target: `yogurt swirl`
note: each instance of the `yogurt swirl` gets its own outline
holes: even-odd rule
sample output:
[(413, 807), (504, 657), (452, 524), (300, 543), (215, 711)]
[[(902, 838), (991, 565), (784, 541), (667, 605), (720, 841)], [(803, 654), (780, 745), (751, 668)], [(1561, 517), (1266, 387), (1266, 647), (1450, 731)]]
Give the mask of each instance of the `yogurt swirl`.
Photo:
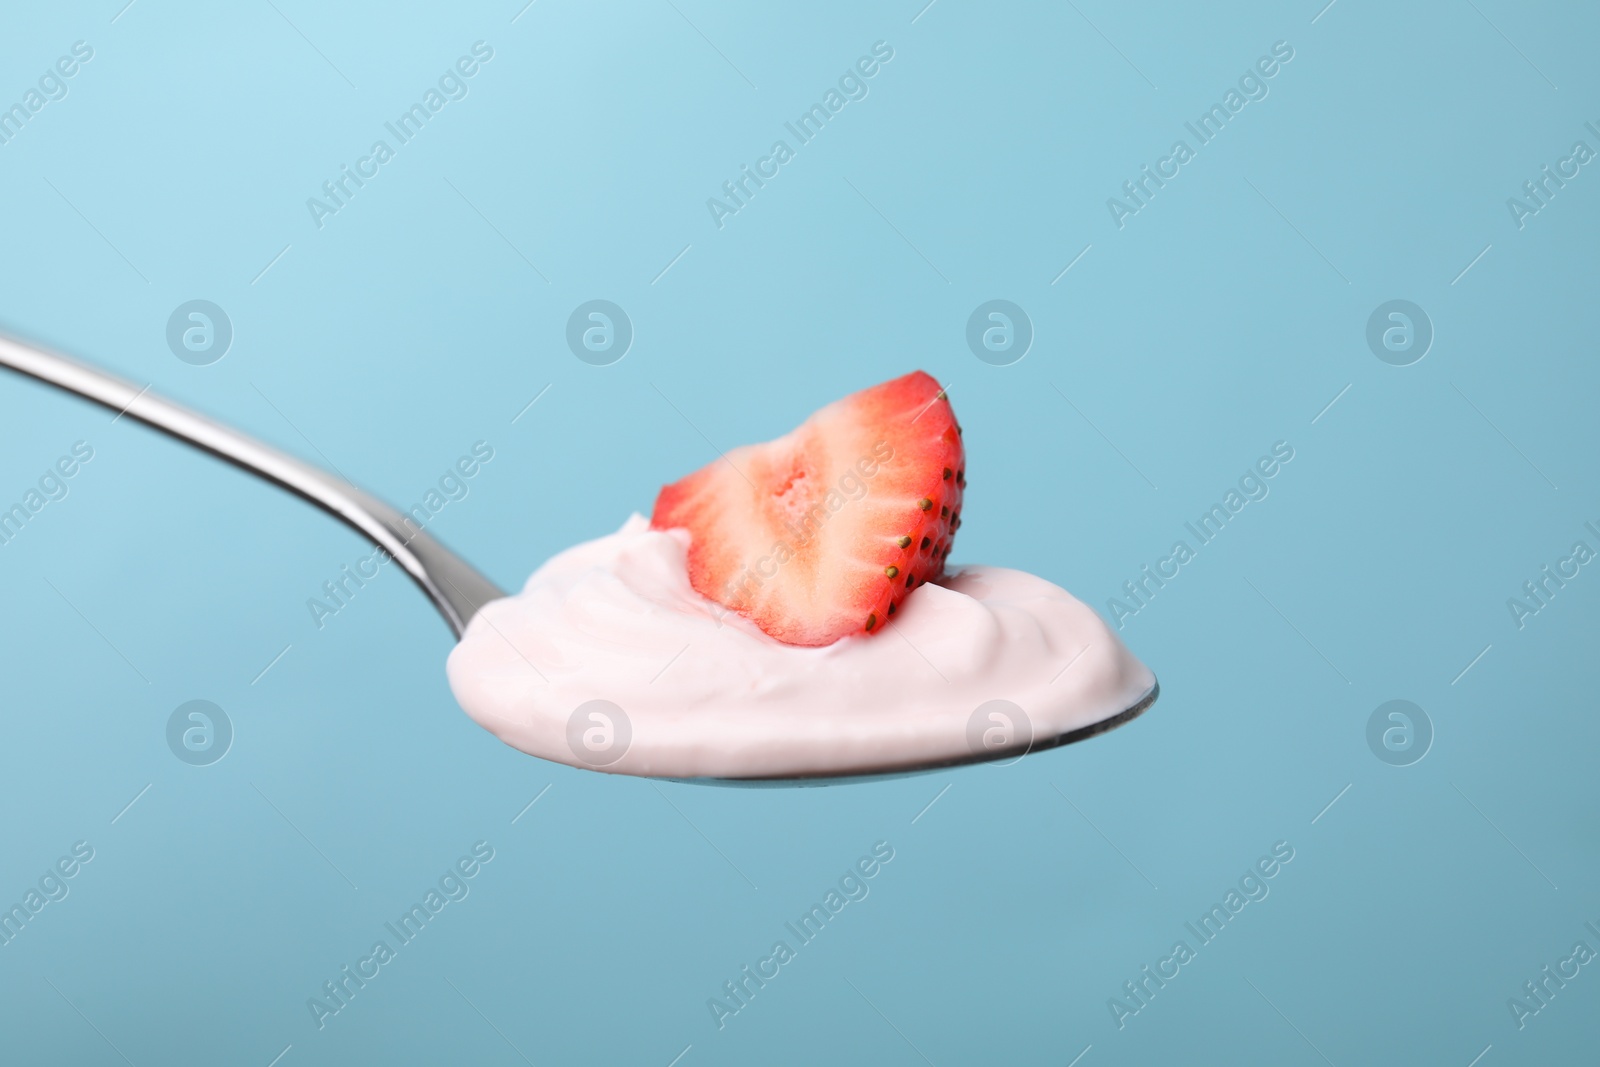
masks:
[[(1093, 610), (1048, 581), (1020, 571), (978, 566), (953, 568), (939, 583), (919, 587), (884, 632), (848, 638), (820, 648), (785, 645), (690, 588), (686, 568), (687, 531), (654, 529), (636, 513), (617, 533), (572, 547), (538, 568), (520, 593), (484, 606), (447, 660), (451, 689), (472, 719), (521, 752), (579, 767), (644, 776), (746, 778), (850, 775), (970, 758), (986, 746), (1030, 739), (1003, 736), (1008, 728), (1043, 740), (1092, 726), (1133, 708), (1153, 692), (1156, 681)], [(1007, 701), (1023, 712), (992, 719), (982, 709), (992, 701)]]

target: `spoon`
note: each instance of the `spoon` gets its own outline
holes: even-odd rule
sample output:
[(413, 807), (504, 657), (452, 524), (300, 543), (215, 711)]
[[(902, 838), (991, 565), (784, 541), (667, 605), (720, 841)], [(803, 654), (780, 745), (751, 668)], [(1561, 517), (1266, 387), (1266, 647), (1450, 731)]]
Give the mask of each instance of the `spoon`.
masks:
[[(352, 484), (240, 432), (95, 367), (0, 334), (0, 365), (100, 404), (216, 456), (308, 500), (360, 532), (396, 560), (434, 604), (458, 641), (482, 606), (507, 594), (476, 568), (423, 531), (409, 532), (402, 512)], [(670, 778), (676, 782), (737, 786), (808, 786), (893, 779), (975, 763), (1018, 759), (1020, 754), (1013, 749), (878, 771), (799, 777)], [(1024, 754), (1083, 740), (1132, 720), (1154, 703), (1160, 688), (1156, 685), (1130, 708), (1097, 723), (1032, 742)]]

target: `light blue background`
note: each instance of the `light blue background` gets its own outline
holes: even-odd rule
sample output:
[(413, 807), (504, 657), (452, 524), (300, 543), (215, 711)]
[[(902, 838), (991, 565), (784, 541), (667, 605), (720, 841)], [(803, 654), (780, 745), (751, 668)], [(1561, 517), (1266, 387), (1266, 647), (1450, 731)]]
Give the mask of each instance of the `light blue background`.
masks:
[[(497, 455), (431, 529), (508, 588), (562, 546), (605, 533), (719, 448), (776, 436), (834, 397), (920, 366), (949, 384), (969, 448), (971, 489), (955, 558), (1036, 570), (1100, 608), (1279, 440), (1296, 458), (1122, 633), (1164, 685), (1154, 711), (1111, 735), (1011, 765), (823, 790), (715, 790), (574, 772), (506, 749), (457, 710), (444, 678), (448, 631), (406, 579), (388, 572), (318, 631), (305, 600), (366, 550), (355, 534), (304, 504), (135, 424), (16, 377), (0, 377), (0, 499), (8, 506), (80, 438), (96, 458), (0, 554), (6, 731), (0, 750), (0, 899), (12, 902), (78, 839), (97, 855), (0, 955), (0, 1018), (8, 1062), (73, 1064), (334, 1063), (888, 1064), (1411, 1063), (1554, 1064), (1593, 1061), (1600, 971), (1588, 966), (1519, 1032), (1506, 1001), (1600, 922), (1594, 644), (1600, 577), (1587, 568), (1519, 631), (1505, 602), (1598, 520), (1594, 266), (1600, 187), (1589, 166), (1519, 231), (1505, 202), (1600, 120), (1594, 12), (1502, 0), (1204, 5), (812, 3), (776, 10), (694, 1), (340, 4), (107, 2), (9, 7), (0, 36), (0, 101), (9, 104), (78, 39), (95, 57), (0, 153), (0, 325), (102, 364), (410, 505), (478, 439)], [(479, 839), (497, 850), (470, 890), (320, 1031), (305, 1003)], [(705, 1004), (879, 839), (897, 856), (813, 944), (719, 1032)], [(895, 58), (741, 213), (716, 229), (704, 203), (880, 39)], [(479, 39), (495, 53), (469, 87), (319, 231), (304, 204)], [(1105, 204), (1280, 39), (1295, 59), (1123, 229)], [(1296, 858), (1121, 1031), (1106, 1004), (1279, 840)], [(589, 367), (564, 346), (567, 314), (594, 297), (626, 307), (638, 336), (621, 363)], [(989, 367), (965, 348), (966, 316), (992, 297), (1024, 306), (1038, 335), (1021, 363)], [(195, 769), (166, 749), (166, 717), (195, 697), (224, 706), (237, 733), (226, 759)], [(1367, 315), (1393, 297), (1420, 303), (1437, 331), (1426, 359), (1393, 368), (1365, 347)], [(1364, 741), (1371, 710), (1395, 697), (1421, 704), (1438, 735), (1420, 764), (1385, 766)], [(222, 362), (195, 368), (166, 349), (167, 315), (196, 297), (226, 308), (236, 337)]]

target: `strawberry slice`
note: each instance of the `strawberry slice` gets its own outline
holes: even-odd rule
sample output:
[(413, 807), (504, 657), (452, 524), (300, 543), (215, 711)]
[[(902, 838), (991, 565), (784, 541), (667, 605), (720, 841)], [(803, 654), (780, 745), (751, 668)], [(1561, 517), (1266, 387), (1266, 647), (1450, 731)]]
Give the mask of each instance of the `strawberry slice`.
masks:
[(658, 529), (685, 528), (690, 534), (687, 562), (691, 585), (698, 593), (747, 617), (776, 640), (795, 645), (824, 646), (848, 636), (879, 631), (916, 587), (941, 576), (959, 520), (965, 482), (964, 444), (949, 401), (934, 377), (919, 371), (854, 394), (820, 409), (790, 434), (767, 443), (738, 448), (659, 492), (651, 524)]

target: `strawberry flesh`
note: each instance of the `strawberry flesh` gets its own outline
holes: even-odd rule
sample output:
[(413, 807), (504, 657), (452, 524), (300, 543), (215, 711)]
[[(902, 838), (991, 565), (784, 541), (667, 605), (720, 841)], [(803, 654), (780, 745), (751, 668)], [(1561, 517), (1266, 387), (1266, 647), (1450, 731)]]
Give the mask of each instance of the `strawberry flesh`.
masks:
[(821, 647), (844, 637), (882, 630), (916, 587), (940, 577), (957, 528), (966, 479), (963, 442), (948, 399), (935, 379), (919, 371), (853, 394), (821, 409), (788, 435), (764, 444), (740, 447), (659, 492), (651, 526), (686, 529), (690, 536), (687, 560), (690, 583), (698, 593), (744, 616), (780, 642)]

